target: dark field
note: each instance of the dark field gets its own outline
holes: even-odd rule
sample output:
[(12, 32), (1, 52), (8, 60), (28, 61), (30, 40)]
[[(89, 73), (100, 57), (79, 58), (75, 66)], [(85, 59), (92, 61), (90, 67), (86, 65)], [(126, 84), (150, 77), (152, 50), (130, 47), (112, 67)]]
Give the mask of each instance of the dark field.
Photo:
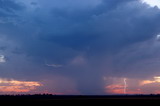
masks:
[(160, 95), (128, 95), (122, 96), (124, 95), (105, 96), (94, 96), (96, 95), (88, 96), (66, 96), (48, 95), (15, 95), (17, 96), (11, 95), (1, 95), (0, 98), (0, 103), (11, 104), (24, 104), (22, 105), (29, 104), (57, 104), (74, 105), (85, 105), (87, 104), (92, 105), (96, 104), (97, 105), (106, 105), (113, 104), (120, 105), (124, 104), (129, 105), (138, 105), (142, 104), (147, 105), (160, 104)]

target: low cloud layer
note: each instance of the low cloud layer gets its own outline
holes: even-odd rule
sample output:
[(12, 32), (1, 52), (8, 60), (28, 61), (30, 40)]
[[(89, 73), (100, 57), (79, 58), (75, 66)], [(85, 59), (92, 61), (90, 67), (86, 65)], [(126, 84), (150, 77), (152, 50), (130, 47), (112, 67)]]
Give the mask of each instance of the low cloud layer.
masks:
[(10, 79), (0, 79), (0, 93), (3, 94), (11, 94), (18, 93), (16, 94), (21, 93), (27, 93), (32, 91), (33, 93), (34, 91), (37, 87), (42, 86), (39, 82), (29, 81), (21, 81)]
[[(159, 76), (155, 76), (155, 77), (147, 79), (147, 80), (145, 79), (141, 80), (143, 79), (139, 80), (141, 79), (125, 78), (118, 78), (114, 77), (114, 78), (112, 77), (108, 78), (104, 78), (104, 81), (108, 81), (106, 82), (110, 81), (110, 84), (107, 84), (105, 88), (106, 88), (106, 93), (109, 94), (150, 94), (148, 93), (153, 94), (158, 94), (160, 93), (159, 88), (160, 78)], [(125, 83), (124, 81), (125, 79)]]

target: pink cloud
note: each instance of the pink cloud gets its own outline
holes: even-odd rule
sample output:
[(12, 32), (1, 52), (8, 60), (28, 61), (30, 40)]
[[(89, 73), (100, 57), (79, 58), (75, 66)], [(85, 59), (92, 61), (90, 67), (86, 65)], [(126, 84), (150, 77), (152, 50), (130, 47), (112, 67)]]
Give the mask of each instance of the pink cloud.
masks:
[(43, 85), (39, 82), (33, 81), (23, 81), (15, 80), (11, 79), (13, 80), (5, 79), (0, 79), (0, 92), (3, 93), (24, 93), (32, 91), (38, 89), (36, 88), (41, 86)]

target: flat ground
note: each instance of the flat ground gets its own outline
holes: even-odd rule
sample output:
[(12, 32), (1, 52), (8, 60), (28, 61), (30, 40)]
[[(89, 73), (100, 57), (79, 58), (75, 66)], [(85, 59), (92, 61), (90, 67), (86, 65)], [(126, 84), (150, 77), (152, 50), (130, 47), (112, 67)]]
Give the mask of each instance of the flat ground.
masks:
[(107, 105), (111, 104), (116, 105), (141, 105), (139, 104), (147, 105), (160, 104), (160, 95), (116, 95), (108, 96), (110, 95), (98, 96), (94, 95), (90, 96), (84, 96), (80, 95), (76, 96), (68, 96), (60, 95), (62, 96), (52, 95), (15, 95), (17, 96), (9, 95), (11, 96), (7, 95), (6, 96), (2, 95), (4, 96), (0, 96), (0, 103), (11, 104), (31, 104), (51, 104), (55, 104), (72, 105), (87, 105), (85, 104), (94, 105)]

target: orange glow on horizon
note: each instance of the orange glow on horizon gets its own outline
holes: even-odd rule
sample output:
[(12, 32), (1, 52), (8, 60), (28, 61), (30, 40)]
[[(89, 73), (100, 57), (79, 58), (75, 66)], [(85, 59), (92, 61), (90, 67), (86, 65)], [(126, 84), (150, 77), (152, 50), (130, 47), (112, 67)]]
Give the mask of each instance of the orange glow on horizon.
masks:
[(105, 88), (105, 92), (107, 93), (114, 94), (160, 94), (160, 85), (159, 87), (160, 83), (160, 76), (156, 76), (154, 77), (153, 77), (149, 79), (143, 79), (145, 80), (140, 79), (126, 78), (128, 79), (127, 82), (127, 88), (125, 93), (124, 93), (125, 87), (124, 80), (123, 82), (122, 78), (118, 78), (114, 77), (107, 78), (106, 77), (104, 81), (108, 80), (109, 82), (113, 82), (109, 85), (106, 85)]
[(37, 89), (35, 88), (43, 85), (38, 82), (30, 81), (22, 81), (14, 80), (0, 79), (0, 92), (6, 92), (7, 93), (11, 92), (14, 93), (12, 92), (19, 93), (27, 92)]
[[(104, 87), (106, 88), (106, 90), (107, 93), (116, 94), (124, 94), (124, 86), (122, 85), (113, 85), (115, 84)], [(127, 89), (126, 94), (141, 94), (142, 93), (141, 89), (137, 89), (135, 90), (128, 90)]]
[(124, 94), (123, 88), (125, 87), (122, 85), (114, 84), (116, 85), (113, 84), (111, 85), (109, 85), (105, 87), (107, 90), (107, 92), (115, 94)]
[(155, 76), (153, 80), (144, 80), (140, 82), (141, 87), (142, 86), (148, 84), (156, 83), (160, 83), (160, 76), (156, 76), (156, 78)]
[(157, 81), (145, 80), (143, 81), (141, 81), (140, 84), (142, 86), (147, 84), (151, 84), (156, 82)]

